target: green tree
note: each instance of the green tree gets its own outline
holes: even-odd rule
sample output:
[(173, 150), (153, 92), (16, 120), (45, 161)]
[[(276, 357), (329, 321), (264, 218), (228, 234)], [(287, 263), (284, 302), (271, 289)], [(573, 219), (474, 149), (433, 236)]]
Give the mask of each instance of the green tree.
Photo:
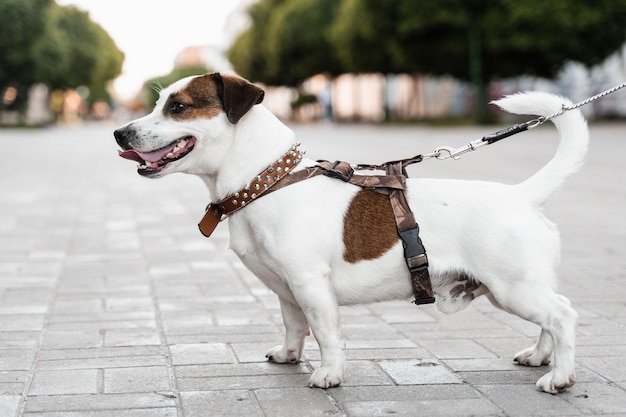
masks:
[(401, 68), (394, 65), (391, 52), (396, 49), (398, 12), (396, 1), (359, 0), (343, 0), (333, 23), (329, 31), (329, 35), (337, 51), (338, 58), (343, 70), (347, 72), (376, 72), (389, 73), (404, 72)]
[(275, 11), (287, 0), (261, 0), (255, 3), (247, 10), (252, 24), (248, 29), (237, 37), (228, 52), (228, 56), (229, 60), (238, 73), (245, 77), (255, 81), (261, 81), (270, 84), (273, 82), (267, 69), (270, 61), (267, 50), (268, 48), (267, 33), (270, 27), (275, 24), (276, 16)]
[(30, 83), (39, 82), (43, 82), (53, 89), (63, 89), (68, 87), (67, 75), (71, 70), (71, 50), (70, 46), (72, 41), (68, 34), (60, 25), (61, 16), (65, 11), (63, 8), (56, 6), (48, 8), (43, 27), (45, 33), (32, 44), (30, 53), (24, 53), (24, 57), (26, 57), (33, 62), (33, 67), (35, 71), (34, 78)]
[[(52, 31), (57, 33), (60, 39), (65, 39), (65, 67), (59, 77), (55, 79), (51, 79), (42, 74), (42, 79), (54, 87), (63, 88), (75, 88), (82, 85), (89, 87), (91, 93), (90, 100), (98, 98), (108, 98), (107, 87), (110, 81), (120, 74), (124, 56), (104, 29), (90, 19), (88, 13), (71, 6), (65, 7), (59, 6), (53, 15), (54, 23)], [(47, 71), (47, 67), (42, 70)]]
[(476, 92), (476, 116), (483, 121), (487, 102), (486, 91), (491, 80), (527, 75), (551, 78), (569, 61), (577, 61), (588, 66), (598, 64), (617, 50), (626, 40), (626, 0), (571, 1), (567, 0), (442, 0), (435, 1), (397, 0), (261, 0), (250, 8), (251, 27), (236, 40), (229, 52), (229, 57), (238, 73), (254, 80), (274, 84), (294, 85), (314, 74), (324, 72), (335, 74), (342, 72), (414, 73), (452, 76), (472, 83)]
[[(345, 0), (332, 30), (334, 43), (340, 51), (352, 51), (340, 53), (344, 67), (360, 71), (372, 71), (372, 66), (364, 62), (357, 50), (380, 55), (379, 61), (390, 58), (392, 71), (442, 75), (447, 74), (472, 83), (476, 90), (476, 114), (479, 121), (484, 120), (486, 104), (486, 88), (491, 80), (527, 74), (553, 78), (567, 61), (577, 61), (589, 66), (597, 64), (614, 52), (626, 41), (626, 0), (571, 1), (567, 0), (528, 0), (523, 2), (512, 0), (451, 0), (429, 1), (401, 0), (380, 1), (372, 0)], [(390, 25), (375, 19), (387, 21)]]
[(96, 49), (99, 53), (97, 55), (96, 64), (91, 75), (90, 81), (87, 85), (90, 89), (90, 100), (109, 100), (108, 88), (110, 84), (121, 72), (124, 56), (108, 33), (100, 25), (94, 25), (93, 28), (97, 36), (97, 44)]
[(36, 81), (36, 68), (33, 64), (31, 52), (36, 41), (45, 34), (46, 24), (46, 13), (53, 3), (53, 0), (0, 0), (0, 95), (9, 86), (17, 87), (18, 91), (18, 104), (25, 101), (19, 99), (23, 97), (23, 93), (27, 87)]
[(0, 94), (8, 86), (16, 87), (23, 104), (27, 87), (37, 83), (43, 83), (53, 88), (67, 89), (85, 85), (91, 90), (90, 101), (100, 98), (108, 98), (107, 86), (110, 81), (120, 74), (124, 56), (104, 29), (92, 21), (87, 13), (73, 7), (62, 7), (52, 0), (0, 0), (0, 56), (2, 60), (0, 67)]
[(237, 39), (229, 53), (229, 58), (237, 72), (248, 78), (270, 84), (294, 86), (313, 75), (323, 72), (337, 74), (341, 69), (329, 36), (329, 32), (339, 4), (336, 0), (261, 0), (249, 10), (252, 26)]

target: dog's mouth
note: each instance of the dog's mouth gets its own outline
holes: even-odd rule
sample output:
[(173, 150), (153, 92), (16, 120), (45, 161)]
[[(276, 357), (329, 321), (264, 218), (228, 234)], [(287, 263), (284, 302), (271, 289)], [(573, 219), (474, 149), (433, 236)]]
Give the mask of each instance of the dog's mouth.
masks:
[(196, 138), (192, 136), (188, 136), (177, 139), (166, 146), (155, 150), (146, 152), (133, 149), (118, 151), (120, 157), (134, 161), (139, 163), (138, 172), (141, 175), (150, 175), (162, 170), (170, 163), (179, 160), (184, 157), (192, 151), (196, 142)]

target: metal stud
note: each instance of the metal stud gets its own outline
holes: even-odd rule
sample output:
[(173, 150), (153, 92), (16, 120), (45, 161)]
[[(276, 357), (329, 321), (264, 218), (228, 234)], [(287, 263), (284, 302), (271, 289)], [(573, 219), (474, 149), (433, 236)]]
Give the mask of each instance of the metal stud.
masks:
[(277, 172), (280, 173), (282, 172), (282, 166), (281, 168), (280, 166), (276, 168)]
[(233, 205), (237, 205), (238, 203), (239, 202), (235, 199), (233, 199), (232, 202)]
[(246, 192), (243, 193), (243, 198), (248, 198), (248, 193)]
[(254, 183), (254, 188), (255, 190), (259, 190), (260, 188), (260, 186), (257, 182), (255, 185)]
[(258, 196), (257, 195), (256, 193), (252, 193), (251, 198), (254, 199)]

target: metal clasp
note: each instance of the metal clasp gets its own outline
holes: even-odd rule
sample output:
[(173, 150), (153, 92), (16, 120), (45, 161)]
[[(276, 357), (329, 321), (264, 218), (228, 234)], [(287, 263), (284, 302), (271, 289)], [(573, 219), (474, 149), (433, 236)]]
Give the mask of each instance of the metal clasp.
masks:
[(482, 146), (486, 145), (488, 143), (480, 139), (471, 142), (461, 147), (455, 148), (448, 146), (442, 146), (435, 149), (436, 158), (441, 160), (451, 158), (455, 160), (460, 159), (460, 156), (468, 152), (473, 151)]
[(542, 116), (525, 122), (525, 124), (529, 130), (536, 127), (542, 124), (548, 120), (549, 120), (548, 117), (546, 117)]

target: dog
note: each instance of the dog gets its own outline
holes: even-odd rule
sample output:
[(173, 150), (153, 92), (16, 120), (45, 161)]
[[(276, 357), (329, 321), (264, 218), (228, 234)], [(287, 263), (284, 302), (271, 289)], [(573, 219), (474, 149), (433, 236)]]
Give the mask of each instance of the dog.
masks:
[[(550, 393), (562, 392), (575, 383), (575, 340), (578, 317), (567, 298), (555, 292), (556, 270), (560, 260), (560, 238), (556, 227), (541, 212), (545, 203), (583, 163), (589, 141), (586, 121), (577, 109), (554, 118), (560, 143), (552, 159), (530, 178), (516, 185), (467, 180), (414, 178), (406, 179), (407, 198), (421, 231), (420, 235), (428, 253), (429, 271), (438, 309), (446, 313), (458, 312), (479, 296), (486, 296), (494, 306), (541, 326), (538, 342), (513, 357), (518, 364), (530, 366), (553, 365), (536, 383), (537, 389)], [(296, 363), (301, 357), (306, 337), (311, 329), (321, 351), (321, 366), (313, 371), (308, 386), (326, 388), (337, 386), (344, 380), (345, 345), (340, 332), (338, 306), (411, 298), (412, 290), (408, 268), (386, 196), (329, 177), (318, 176), (290, 185), (255, 200), (228, 216), (230, 247), (240, 259), (279, 299), (285, 330), (284, 343), (269, 350), (265, 356), (274, 363)], [(212, 73), (184, 78), (163, 89), (152, 113), (119, 127), (113, 134), (121, 149), (120, 156), (138, 162), (138, 174), (152, 179), (176, 172), (198, 175), (206, 185), (214, 203), (249, 187), (254, 178), (292, 149), (297, 139), (292, 131), (261, 104), (265, 93), (260, 87), (235, 75)], [(510, 113), (548, 116), (571, 104), (566, 98), (539, 92), (513, 94), (494, 103)], [(293, 170), (316, 164), (304, 157)]]

